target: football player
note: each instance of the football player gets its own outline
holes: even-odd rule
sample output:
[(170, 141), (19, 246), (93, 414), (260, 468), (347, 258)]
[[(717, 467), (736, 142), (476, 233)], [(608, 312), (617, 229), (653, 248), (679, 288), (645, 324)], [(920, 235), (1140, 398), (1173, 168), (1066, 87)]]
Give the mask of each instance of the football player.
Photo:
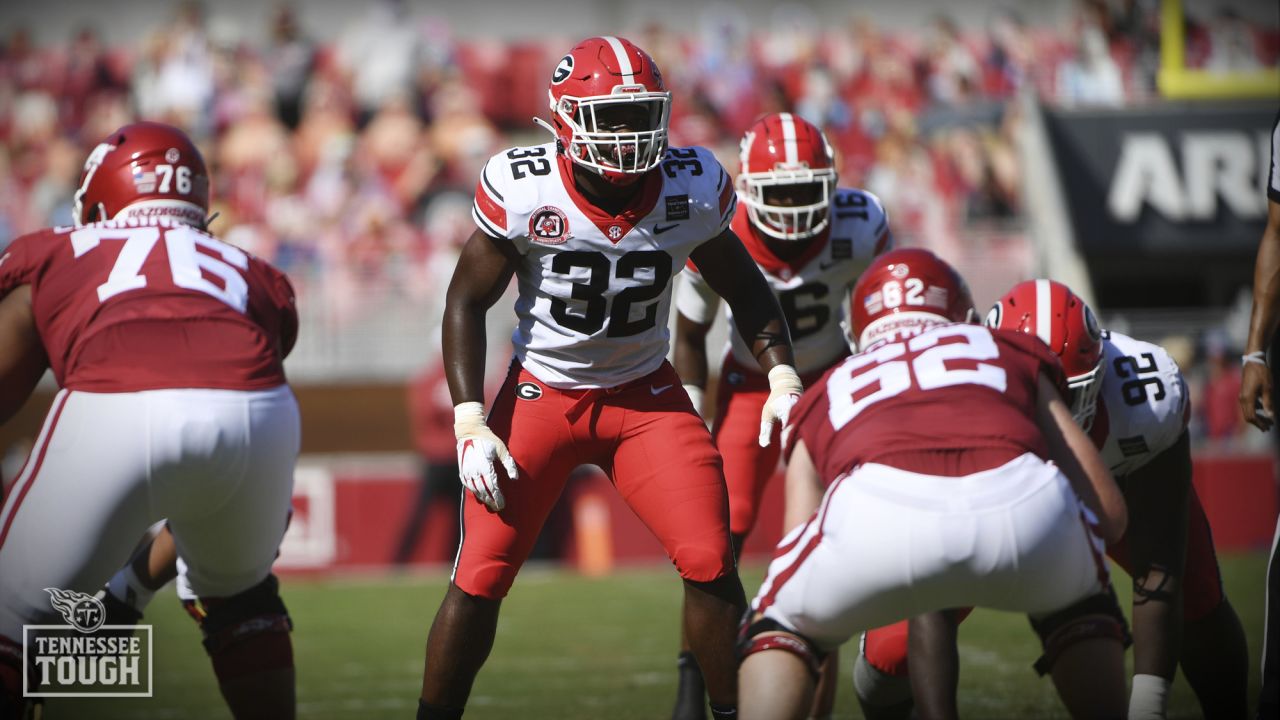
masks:
[(26, 464), (0, 510), (0, 683), (9, 711), (22, 705), (22, 625), (38, 623), (52, 611), (45, 587), (93, 593), (125, 563), (139, 536), (154, 522), (166, 517), (178, 550), (188, 564), (188, 578), (208, 615), (203, 627), (205, 645), (222, 693), (235, 717), (294, 717), (294, 680), (289, 618), (270, 568), (286, 525), (299, 438), (298, 408), (282, 367), (297, 335), (293, 290), (283, 273), (206, 233), (210, 180), (199, 151), (182, 131), (164, 124), (142, 122), (124, 126), (98, 145), (86, 161), (74, 205), (76, 227), (45, 230), (15, 239), (0, 258), (0, 328), (26, 328), (24, 343), (0, 345), (0, 369), (15, 369), (25, 392), (44, 369), (36, 360), (46, 357), (60, 388)]
[[(1260, 241), (1256, 259), (1250, 329), (1242, 366), (1242, 381), (1239, 401), (1244, 419), (1265, 432), (1273, 427), (1277, 405), (1274, 393), (1280, 386), (1275, 377), (1280, 361), (1280, 334), (1275, 333), (1280, 320), (1280, 231), (1280, 112), (1273, 123), (1271, 160), (1267, 183), (1268, 219)], [(1280, 521), (1278, 521), (1268, 564), (1263, 649), (1261, 666), (1262, 680), (1258, 711), (1258, 718), (1280, 718)]]
[(1023, 334), (977, 326), (969, 290), (954, 269), (926, 250), (902, 248), (881, 256), (864, 271), (850, 298), (849, 342), (861, 351), (838, 364), (804, 394), (791, 417), (786, 512), (790, 532), (780, 543), (742, 632), (740, 681), (742, 718), (803, 718), (821, 659), (859, 631), (891, 620), (973, 605), (1027, 613), (1045, 648), (1044, 662), (1068, 710), (1074, 717), (1120, 717), (1124, 711), (1123, 617), (1110, 586), (1100, 540), (1120, 538), (1127, 514), (1119, 488), (1086, 435), (1072, 422), (1061, 363), (1043, 344)]
[[(672, 277), (693, 257), (707, 283), (724, 297), (772, 389), (759, 419), (760, 434), (768, 438), (801, 393), (784, 318), (762, 275), (730, 227), (736, 202), (730, 177), (707, 149), (667, 147), (671, 96), (650, 56), (627, 40), (604, 35), (579, 42), (553, 69), (549, 89), (552, 143), (509, 149), (489, 159), (477, 184), (473, 216), (479, 228), (464, 247), (447, 292), (443, 331), (444, 364), (452, 397), (461, 480), (471, 494), (464, 503), (464, 531), (450, 585), (428, 637), (419, 717), (460, 718), (474, 679), (492, 645), (499, 607), (573, 467), (596, 463), (662, 544), (685, 583), (685, 620), (694, 654), (705, 676), (713, 716), (732, 718), (736, 702), (735, 627), (746, 605), (729, 538), (727, 499), (719, 454), (666, 357)], [(486, 416), (483, 389), (485, 314), (515, 275), (517, 282), (515, 358), (507, 379)]]
[[(1190, 410), (1185, 382), (1176, 364), (1162, 347), (1101, 329), (1089, 307), (1064, 284), (1044, 279), (1019, 283), (997, 302), (986, 317), (988, 326), (1025, 333), (1039, 338), (1061, 358), (1071, 388), (1072, 414), (1100, 450), (1123, 492), (1131, 518), (1126, 536), (1108, 545), (1107, 553), (1133, 577), (1134, 674), (1128, 716), (1135, 719), (1165, 717), (1169, 688), (1179, 663), (1206, 717), (1243, 717), (1247, 711), (1247, 645), (1239, 618), (1225, 596), (1207, 518), (1193, 486), (1190, 446), (1186, 425)], [(899, 675), (905, 669), (908, 639), (905, 624), (868, 631), (854, 679), (865, 706), (871, 696), (895, 693), (882, 674)], [(954, 689), (934, 688), (935, 693), (954, 696)]]
[[(740, 171), (736, 183), (739, 203), (747, 208), (733, 219), (733, 227), (769, 283), (786, 316), (802, 381), (807, 385), (850, 352), (839, 323), (845, 311), (841, 305), (864, 267), (892, 244), (886, 214), (877, 197), (864, 190), (838, 187), (833, 152), (823, 133), (811, 123), (790, 113), (774, 113), (760, 118), (746, 133), (740, 144)], [(775, 473), (780, 452), (779, 443), (759, 443), (759, 413), (769, 394), (769, 384), (742, 337), (732, 333), (720, 367), (712, 436), (722, 457), (730, 504), (730, 528), (737, 553), (755, 524), (766, 482)], [(677, 324), (674, 364), (696, 409), (701, 409), (708, 375), (707, 335), (719, 307), (719, 298), (694, 267), (688, 270), (676, 292)], [(703, 689), (698, 669), (686, 647), (679, 657), (679, 690), (675, 718), (701, 718)], [(816, 710), (817, 717), (830, 714), (829, 704)]]

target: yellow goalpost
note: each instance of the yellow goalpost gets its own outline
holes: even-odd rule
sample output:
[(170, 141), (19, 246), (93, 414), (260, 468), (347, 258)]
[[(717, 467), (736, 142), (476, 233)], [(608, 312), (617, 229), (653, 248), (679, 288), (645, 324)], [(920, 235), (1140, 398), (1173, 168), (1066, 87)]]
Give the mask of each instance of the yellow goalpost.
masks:
[(1188, 100), (1211, 99), (1280, 99), (1280, 68), (1273, 67), (1253, 72), (1219, 73), (1185, 68), (1185, 52), (1184, 21), (1182, 0), (1162, 0), (1160, 45), (1161, 55), (1161, 68), (1158, 75), (1158, 87), (1162, 95), (1169, 99)]

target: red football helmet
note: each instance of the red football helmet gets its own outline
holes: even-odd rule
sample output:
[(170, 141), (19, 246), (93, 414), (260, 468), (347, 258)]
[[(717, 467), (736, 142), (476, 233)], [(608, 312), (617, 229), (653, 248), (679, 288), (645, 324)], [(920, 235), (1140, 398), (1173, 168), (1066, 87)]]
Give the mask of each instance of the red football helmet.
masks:
[(974, 322), (977, 316), (967, 284), (954, 268), (930, 251), (920, 248), (905, 248), (891, 251), (879, 256), (863, 271), (850, 296), (846, 338), (852, 348), (863, 350), (882, 342), (915, 336), (932, 327), (957, 322)]
[(1101, 388), (1103, 347), (1101, 330), (1091, 309), (1064, 284), (1045, 279), (1037, 279), (1017, 284), (990, 309), (985, 322), (988, 327), (1014, 330), (1037, 336), (1059, 356), (1068, 377), (1073, 417), (1086, 431), (1090, 428), (1096, 413), (1096, 403)]
[(548, 90), (553, 124), (550, 128), (572, 161), (617, 184), (628, 184), (657, 166), (666, 152), (670, 111), (671, 94), (666, 90), (660, 72), (649, 55), (628, 40), (611, 36), (599, 36), (582, 41), (560, 60), (553, 73)]
[(74, 197), (74, 220), (77, 226), (99, 221), (132, 218), (165, 218), (202, 228), (207, 220), (210, 196), (208, 174), (201, 154), (186, 134), (175, 127), (154, 122), (139, 122), (121, 127), (96, 147), (86, 160), (78, 189)]
[(790, 113), (772, 113), (761, 118), (745, 133), (740, 146), (740, 172), (737, 179), (737, 189), (754, 228), (765, 235), (780, 240), (805, 240), (819, 235), (829, 224), (829, 207), (837, 182), (833, 152), (824, 135), (815, 125)]

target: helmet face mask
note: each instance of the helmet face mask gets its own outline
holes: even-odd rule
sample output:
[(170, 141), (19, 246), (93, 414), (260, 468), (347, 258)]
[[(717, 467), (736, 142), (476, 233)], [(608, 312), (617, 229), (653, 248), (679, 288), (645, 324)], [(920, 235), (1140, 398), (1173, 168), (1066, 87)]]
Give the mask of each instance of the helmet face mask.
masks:
[(986, 323), (989, 327), (1013, 330), (1037, 336), (1060, 358), (1066, 375), (1073, 418), (1086, 431), (1090, 430), (1096, 415), (1097, 403), (1104, 375), (1102, 333), (1093, 311), (1064, 284), (1045, 279), (1021, 282), (998, 300), (987, 315)]
[(741, 170), (737, 180), (737, 188), (753, 228), (764, 236), (783, 241), (804, 241), (820, 235), (829, 225), (830, 204), (836, 188), (837, 176), (834, 166), (834, 154), (820, 130), (803, 119), (788, 113), (769, 114), (756, 122), (744, 137), (740, 148)]
[(610, 36), (588, 38), (577, 45), (556, 67), (548, 91), (554, 132), (561, 146), (572, 162), (615, 184), (629, 184), (660, 165), (667, 150), (671, 100), (658, 70), (649, 56), (627, 40)]

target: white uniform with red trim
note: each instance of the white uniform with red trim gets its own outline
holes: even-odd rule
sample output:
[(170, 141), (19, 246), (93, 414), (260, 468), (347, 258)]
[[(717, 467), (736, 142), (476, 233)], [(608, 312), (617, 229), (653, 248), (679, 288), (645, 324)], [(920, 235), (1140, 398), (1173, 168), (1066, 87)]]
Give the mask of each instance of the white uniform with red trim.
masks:
[(519, 320), (512, 338), (516, 357), (530, 373), (549, 386), (561, 389), (614, 387), (648, 375), (659, 368), (667, 354), (671, 278), (683, 268), (691, 251), (728, 229), (737, 201), (728, 175), (710, 152), (701, 147), (668, 149), (661, 166), (637, 181), (636, 201), (618, 216), (609, 216), (581, 196), (574, 187), (570, 161), (556, 155), (554, 142), (536, 146), (512, 148), (489, 159), (477, 187), (473, 216), (478, 226), (490, 236), (508, 239), (525, 259), (516, 269), (519, 293), (515, 308)]
[[(798, 371), (802, 374), (823, 370), (849, 352), (840, 325), (844, 313), (843, 301), (862, 272), (876, 256), (892, 247), (887, 215), (879, 199), (869, 191), (840, 187), (833, 195), (831, 224), (826, 238), (815, 241), (806, 255), (790, 263), (778, 260), (751, 231), (746, 213), (739, 213), (732, 226), (750, 252), (778, 299), (788, 322)], [(698, 323), (707, 324), (713, 321), (719, 306), (719, 298), (695, 269), (691, 267), (676, 293), (677, 309), (681, 314)], [(730, 332), (727, 350), (740, 365), (756, 368), (756, 362), (745, 342), (736, 332)], [(732, 312), (725, 306), (726, 318), (732, 328)]]
[[(1115, 476), (1122, 477), (1139, 469), (1176, 443), (1186, 428), (1189, 396), (1185, 382), (1176, 363), (1162, 347), (1118, 333), (1104, 331), (1103, 354), (1104, 372), (1100, 394), (1101, 409), (1105, 410), (1106, 426), (1099, 428), (1107, 433), (1099, 451)], [(1102, 424), (1100, 416), (1095, 422), (1095, 428)]]

